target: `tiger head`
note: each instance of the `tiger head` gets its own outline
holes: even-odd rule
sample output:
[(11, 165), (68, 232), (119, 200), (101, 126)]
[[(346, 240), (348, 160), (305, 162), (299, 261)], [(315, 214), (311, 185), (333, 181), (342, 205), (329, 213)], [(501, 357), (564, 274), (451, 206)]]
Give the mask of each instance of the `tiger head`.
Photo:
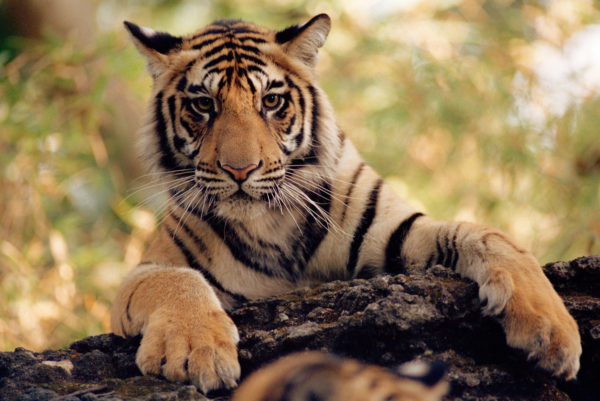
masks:
[(278, 32), (241, 21), (224, 20), (215, 22), (191, 35), (180, 37), (124, 22), (139, 52), (146, 57), (148, 70), (153, 79), (153, 97), (141, 135), (142, 152), (150, 167), (169, 188), (171, 198), (182, 207), (233, 219), (258, 216), (269, 210), (274, 211), (294, 207), (293, 203), (306, 203), (308, 195), (319, 187), (327, 176), (333, 174), (333, 167), (341, 139), (328, 100), (314, 82), (314, 71), (318, 50), (324, 43), (330, 29), (330, 18), (323, 13), (300, 25), (292, 26)]

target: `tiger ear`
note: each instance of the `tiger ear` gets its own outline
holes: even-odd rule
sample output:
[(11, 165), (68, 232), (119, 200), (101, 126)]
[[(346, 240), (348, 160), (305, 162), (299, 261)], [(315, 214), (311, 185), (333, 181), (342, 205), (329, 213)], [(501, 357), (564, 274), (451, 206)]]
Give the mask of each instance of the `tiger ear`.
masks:
[(289, 55), (301, 61), (311, 68), (315, 67), (318, 57), (318, 49), (323, 46), (325, 42), (331, 27), (331, 18), (326, 14), (319, 14), (307, 22), (301, 25), (294, 25), (276, 33), (275, 38), (277, 42), (283, 46), (285, 52)]
[(165, 71), (168, 64), (168, 60), (167, 56), (170, 52), (180, 50), (183, 38), (173, 36), (167, 33), (155, 31), (149, 28), (139, 26), (128, 21), (124, 21), (125, 26), (130, 34), (133, 42), (140, 53), (147, 58), (147, 69), (154, 79), (161, 75)]

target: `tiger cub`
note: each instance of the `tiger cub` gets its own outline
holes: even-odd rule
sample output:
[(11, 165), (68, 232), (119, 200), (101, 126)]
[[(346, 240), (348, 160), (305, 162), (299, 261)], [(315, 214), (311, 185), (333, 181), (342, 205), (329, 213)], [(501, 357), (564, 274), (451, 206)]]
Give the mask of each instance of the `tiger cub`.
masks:
[(140, 136), (142, 153), (150, 169), (169, 191), (170, 203), (159, 233), (138, 266), (124, 280), (114, 302), (111, 319), (112, 331), (121, 336), (144, 334), (135, 361), (144, 374), (160, 374), (172, 381), (190, 381), (203, 391), (234, 386), (241, 373), (237, 355), (238, 331), (226, 311), (245, 301), (267, 297), (328, 280), (367, 277), (383, 273), (414, 273), (440, 263), (477, 282), (485, 315), (497, 316), (505, 331), (508, 345), (522, 349), (549, 373), (569, 379), (576, 377), (581, 349), (578, 327), (530, 252), (516, 245), (507, 235), (491, 228), (468, 223), (438, 221), (415, 210), (398, 198), (373, 169), (366, 165), (349, 139), (338, 128), (328, 99), (315, 82), (314, 70), (318, 52), (330, 30), (330, 17), (321, 13), (307, 22), (277, 32), (242, 21), (220, 20), (188, 36), (178, 37), (125, 22), (135, 45), (144, 58), (153, 81), (152, 97)]
[(328, 354), (313, 351), (291, 354), (255, 372), (246, 379), (235, 392), (231, 401), (390, 401), (441, 401), (449, 386), (444, 377), (445, 369), (439, 364), (428, 364), (416, 361), (400, 367), (397, 372), (371, 365), (365, 365), (352, 359), (344, 359)]

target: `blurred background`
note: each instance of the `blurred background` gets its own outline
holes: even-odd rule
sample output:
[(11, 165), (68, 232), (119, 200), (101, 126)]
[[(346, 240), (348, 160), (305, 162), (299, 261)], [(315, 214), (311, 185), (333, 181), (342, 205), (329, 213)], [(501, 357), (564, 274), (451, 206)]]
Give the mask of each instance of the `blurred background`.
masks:
[(321, 54), (318, 75), (336, 110), (339, 123), (367, 159), (407, 201), (438, 218), (477, 221), (503, 229), (532, 250), (542, 264), (600, 252), (600, 4), (593, 0), (486, 1), (482, 0), (246, 0), (242, 2), (193, 0), (0, 0), (0, 351), (22, 346), (35, 350), (62, 347), (81, 337), (108, 331), (110, 303), (122, 278), (137, 262), (158, 224), (161, 195), (148, 182), (135, 157), (133, 142), (151, 85), (142, 60), (128, 40), (121, 23), (124, 19), (176, 34), (185, 34), (219, 18), (243, 18), (278, 30), (325, 11), (333, 18), (333, 29)]

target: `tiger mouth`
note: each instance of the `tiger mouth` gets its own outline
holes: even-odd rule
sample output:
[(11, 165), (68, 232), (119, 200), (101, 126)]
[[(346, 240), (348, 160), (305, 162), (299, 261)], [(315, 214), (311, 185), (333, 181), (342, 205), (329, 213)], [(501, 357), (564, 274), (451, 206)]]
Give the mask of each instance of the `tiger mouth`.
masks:
[(256, 202), (257, 200), (240, 188), (239, 187), (238, 191), (227, 198), (233, 201), (241, 201)]

